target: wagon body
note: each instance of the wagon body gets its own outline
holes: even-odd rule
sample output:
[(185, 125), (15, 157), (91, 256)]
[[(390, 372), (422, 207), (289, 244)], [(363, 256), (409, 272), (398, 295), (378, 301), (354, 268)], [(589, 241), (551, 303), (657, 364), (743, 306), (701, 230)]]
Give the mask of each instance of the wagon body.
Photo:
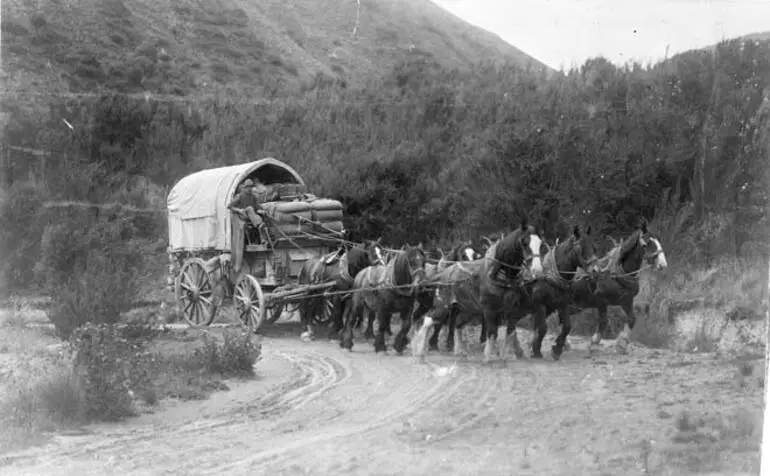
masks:
[[(277, 320), (290, 296), (298, 296), (297, 282), (301, 271), (307, 260), (327, 253), (338, 246), (344, 233), (342, 222), (342, 204), (333, 200), (319, 198), (307, 193), (304, 181), (294, 169), (275, 158), (265, 158), (252, 162), (200, 171), (182, 178), (168, 194), (169, 266), (169, 286), (173, 288), (185, 319), (193, 326), (209, 325), (214, 319), (225, 298), (232, 296), (238, 313), (255, 331), (265, 318), (266, 311), (270, 311), (272, 320)], [(235, 195), (241, 183), (247, 179), (258, 179), (272, 190), (271, 201), (263, 203), (269, 242), (255, 242), (253, 230), (226, 208)], [(252, 317), (242, 316), (250, 305)]]

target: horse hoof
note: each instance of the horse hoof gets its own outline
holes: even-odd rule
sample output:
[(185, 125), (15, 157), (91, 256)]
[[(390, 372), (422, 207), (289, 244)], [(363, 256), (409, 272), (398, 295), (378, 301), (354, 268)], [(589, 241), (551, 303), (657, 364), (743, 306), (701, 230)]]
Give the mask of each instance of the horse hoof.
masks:
[(543, 359), (543, 356), (541, 352), (536, 352), (532, 354), (531, 358), (534, 359)]
[(557, 349), (552, 349), (551, 354), (554, 361), (558, 361), (560, 359), (561, 353), (556, 350)]
[(622, 354), (627, 354), (628, 352), (628, 340), (625, 340), (627, 339), (621, 337), (616, 340), (616, 342), (615, 346), (618, 352)]

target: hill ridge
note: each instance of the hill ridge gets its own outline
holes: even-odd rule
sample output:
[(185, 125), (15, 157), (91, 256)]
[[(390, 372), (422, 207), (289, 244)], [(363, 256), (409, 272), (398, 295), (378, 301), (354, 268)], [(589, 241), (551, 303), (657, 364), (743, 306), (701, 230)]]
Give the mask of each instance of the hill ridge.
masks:
[(269, 96), (296, 91), (312, 83), (320, 75), (334, 81), (357, 83), (388, 76), (401, 62), (419, 59), (450, 68), (465, 68), (480, 61), (505, 62), (550, 72), (547, 66), (495, 35), (463, 20), (429, 0), (380, 0), (374, 1), (306, 0), (289, 3), (277, 0), (253, 1), (235, 0), (50, 0), (37, 6), (22, 0), (11, 0), (2, 3), (2, 57), (9, 91), (95, 92), (104, 89), (128, 93), (146, 92), (177, 95), (212, 92), (223, 89), (246, 94)]

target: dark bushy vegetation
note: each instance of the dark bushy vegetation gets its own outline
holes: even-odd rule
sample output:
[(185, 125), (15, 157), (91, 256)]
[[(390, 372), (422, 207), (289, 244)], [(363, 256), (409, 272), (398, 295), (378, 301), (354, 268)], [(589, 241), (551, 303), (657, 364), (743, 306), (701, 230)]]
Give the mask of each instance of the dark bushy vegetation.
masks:
[[(439, 240), (498, 231), (515, 223), (524, 215), (541, 222), (551, 240), (573, 222), (590, 222), (604, 234), (625, 234), (640, 215), (652, 218), (663, 206), (694, 206), (692, 218), (680, 226), (685, 230), (705, 224), (693, 238), (697, 257), (709, 260), (726, 253), (739, 255), (757, 243), (766, 230), (767, 134), (766, 90), (770, 67), (767, 43), (731, 41), (720, 44), (714, 52), (691, 51), (648, 69), (637, 66), (618, 68), (600, 58), (548, 80), (523, 71), (482, 65), (468, 73), (443, 70), (423, 59), (408, 60), (379, 83), (364, 89), (344, 88), (323, 80), (302, 95), (259, 106), (228, 97), (180, 102), (135, 101), (119, 95), (50, 105), (47, 118), (16, 111), (6, 133), (32, 145), (41, 126), (57, 131), (51, 147), (56, 157), (45, 174), (46, 198), (108, 200), (115, 198), (143, 207), (159, 198), (135, 193), (138, 175), (164, 187), (195, 169), (275, 155), (298, 169), (315, 190), (346, 200), (350, 228), (365, 236), (381, 235), (389, 242)], [(59, 126), (64, 116), (77, 127), (75, 133)], [(677, 246), (673, 235), (666, 245)]]
[[(85, 200), (159, 210), (154, 218), (145, 217), (139, 235), (164, 238), (164, 205), (167, 188), (184, 175), (203, 168), (274, 156), (297, 168), (315, 192), (339, 198), (347, 205), (347, 225), (355, 239), (382, 236), (387, 243), (439, 243), (506, 230), (527, 216), (541, 226), (551, 242), (575, 224), (590, 225), (602, 235), (625, 236), (641, 216), (652, 219), (672, 262), (715, 266), (724, 258), (751, 263), (766, 262), (769, 127), (770, 45), (766, 42), (735, 40), (719, 44), (713, 51), (690, 51), (648, 68), (637, 65), (619, 68), (600, 58), (550, 78), (516, 68), (480, 64), (469, 72), (442, 69), (432, 60), (410, 54), (391, 73), (363, 89), (320, 78), (300, 95), (257, 105), (229, 96), (181, 101), (138, 100), (106, 93), (96, 99), (67, 100), (13, 111), (5, 134), (28, 146), (38, 145), (42, 128), (53, 155), (33, 186), (15, 185), (27, 170), (9, 169), (14, 186), (2, 207), (3, 247), (19, 258), (4, 263), (9, 285), (26, 286), (32, 275), (27, 271), (39, 246), (17, 237), (41, 227), (37, 196), (50, 200)], [(120, 270), (127, 266), (127, 254), (115, 255), (112, 248), (94, 251), (73, 266)], [(112, 240), (125, 231), (119, 227), (96, 234)], [(49, 241), (43, 240), (42, 268), (47, 274)], [(57, 233), (57, 220), (51, 220), (45, 238)], [(62, 125), (62, 117), (75, 125), (74, 132)], [(25, 201), (28, 212), (20, 213), (17, 204)], [(690, 272), (679, 265), (676, 274)], [(77, 291), (67, 298), (77, 302)]]
[(124, 217), (116, 213), (96, 217), (79, 209), (73, 209), (68, 213), (60, 214), (45, 229), (42, 237), (41, 260), (38, 268), (45, 291), (51, 298), (51, 307), (48, 314), (58, 333), (67, 339), (75, 329), (89, 322), (108, 323), (117, 323), (121, 314), (129, 309), (136, 296), (141, 274), (141, 251), (135, 240), (136, 229)]

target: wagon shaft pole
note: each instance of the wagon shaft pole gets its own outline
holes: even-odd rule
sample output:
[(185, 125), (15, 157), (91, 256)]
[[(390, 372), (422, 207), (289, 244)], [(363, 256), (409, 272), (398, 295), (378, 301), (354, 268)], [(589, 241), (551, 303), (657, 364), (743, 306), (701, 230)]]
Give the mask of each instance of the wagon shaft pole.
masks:
[(313, 285), (299, 286), (292, 289), (270, 293), (269, 298), (272, 301), (284, 300), (288, 298), (307, 294), (319, 291), (324, 291), (329, 289), (336, 285), (334, 281), (327, 282)]

